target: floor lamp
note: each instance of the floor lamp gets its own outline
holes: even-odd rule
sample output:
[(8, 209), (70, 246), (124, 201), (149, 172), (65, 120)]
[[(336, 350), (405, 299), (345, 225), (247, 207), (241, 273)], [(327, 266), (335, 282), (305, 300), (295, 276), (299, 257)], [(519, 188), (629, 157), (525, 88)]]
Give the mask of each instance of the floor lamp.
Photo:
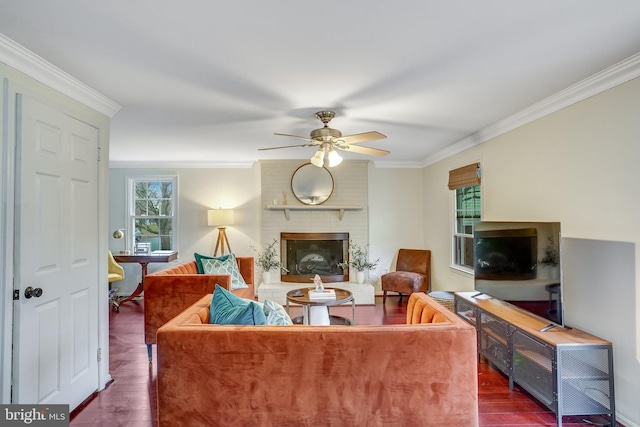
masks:
[(231, 250), (226, 233), (226, 225), (233, 225), (233, 209), (216, 209), (208, 210), (208, 226), (218, 226), (218, 235), (214, 253), (214, 256), (217, 256), (218, 250), (221, 249), (221, 255), (225, 255), (225, 243), (230, 254)]

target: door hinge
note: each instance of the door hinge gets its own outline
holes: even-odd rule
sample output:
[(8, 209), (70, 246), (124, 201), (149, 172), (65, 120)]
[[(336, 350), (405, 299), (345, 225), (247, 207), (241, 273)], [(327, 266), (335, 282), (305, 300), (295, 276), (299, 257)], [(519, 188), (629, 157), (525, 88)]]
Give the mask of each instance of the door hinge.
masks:
[(102, 358), (101, 353), (101, 348), (98, 348), (97, 351), (97, 361), (100, 362), (101, 362)]
[(18, 289), (14, 289), (13, 292), (13, 300), (15, 301), (20, 299), (20, 290)]
[(97, 147), (98, 152), (97, 157), (97, 161), (100, 162), (101, 160), (101, 147)]

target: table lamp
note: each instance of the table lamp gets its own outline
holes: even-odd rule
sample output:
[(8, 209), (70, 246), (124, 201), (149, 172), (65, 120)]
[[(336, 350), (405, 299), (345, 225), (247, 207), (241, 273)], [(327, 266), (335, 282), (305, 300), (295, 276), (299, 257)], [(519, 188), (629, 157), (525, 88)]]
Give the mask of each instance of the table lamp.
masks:
[(218, 235), (214, 253), (214, 256), (217, 256), (218, 250), (221, 249), (221, 255), (225, 255), (225, 243), (230, 254), (231, 250), (226, 233), (226, 225), (233, 225), (233, 209), (216, 209), (208, 210), (208, 226), (218, 226)]
[(120, 251), (120, 254), (129, 254), (130, 252), (128, 248), (128, 241), (126, 231), (126, 229), (118, 229), (112, 233), (114, 238), (119, 240), (124, 238), (124, 241), (125, 249)]

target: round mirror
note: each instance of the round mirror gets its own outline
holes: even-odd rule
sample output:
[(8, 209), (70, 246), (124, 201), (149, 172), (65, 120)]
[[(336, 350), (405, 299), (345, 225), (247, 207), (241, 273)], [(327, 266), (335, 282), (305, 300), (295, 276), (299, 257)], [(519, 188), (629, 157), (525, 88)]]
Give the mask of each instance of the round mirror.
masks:
[(320, 168), (308, 163), (299, 167), (293, 174), (291, 182), (291, 188), (294, 195), (298, 200), (304, 204), (311, 205), (316, 205), (324, 203), (332, 194), (334, 186), (333, 178), (330, 172), (324, 167)]

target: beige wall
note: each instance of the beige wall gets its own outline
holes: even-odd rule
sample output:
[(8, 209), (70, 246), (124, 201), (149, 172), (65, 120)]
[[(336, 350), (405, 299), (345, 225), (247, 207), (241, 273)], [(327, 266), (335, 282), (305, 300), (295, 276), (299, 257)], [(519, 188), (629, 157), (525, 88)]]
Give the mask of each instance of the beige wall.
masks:
[(370, 276), (377, 290), (379, 289), (379, 278), (382, 274), (395, 269), (398, 248), (424, 248), (424, 218), (422, 169), (396, 169), (376, 168), (372, 163), (369, 168), (369, 188), (370, 236), (371, 254), (374, 259), (381, 258), (375, 271), (370, 272)]
[[(192, 259), (194, 252), (205, 254), (213, 254), (218, 233), (217, 228), (207, 226), (207, 209), (221, 208), (234, 208), (234, 225), (228, 227), (226, 231), (232, 251), (238, 256), (252, 256), (250, 245), (259, 245), (260, 181), (259, 165), (255, 164), (252, 168), (232, 169), (110, 169), (109, 226), (110, 233), (119, 228), (123, 228), (125, 224), (126, 202), (126, 185), (127, 177), (151, 175), (178, 175), (179, 201), (179, 239), (177, 248), (180, 254), (180, 261)], [(126, 280), (116, 285), (122, 294), (132, 293), (140, 278), (140, 267), (136, 265), (124, 265)], [(110, 234), (109, 247), (114, 253), (123, 248), (122, 240), (115, 240)], [(149, 272), (164, 268), (164, 264), (149, 264)]]
[[(635, 165), (640, 156), (640, 80), (635, 79), (461, 153), (429, 166), (424, 170), (425, 242), (434, 252), (433, 281), (437, 289), (473, 290), (473, 277), (454, 272), (449, 266), (452, 194), (446, 187), (448, 170), (476, 161), (482, 162), (483, 220), (561, 221), (563, 237), (633, 243), (625, 247), (635, 248), (633, 272), (630, 276), (615, 270), (605, 272), (609, 281), (575, 283), (570, 280), (578, 272), (562, 271), (568, 285), (596, 300), (599, 310), (595, 311), (569, 305), (568, 319), (574, 319), (574, 325), (613, 342), (614, 348), (617, 409), (626, 425), (640, 425), (640, 409), (636, 403), (640, 390), (640, 313), (640, 275), (638, 271), (640, 256), (637, 246), (640, 241), (640, 194), (638, 187), (640, 171)], [(598, 254), (593, 254), (593, 259), (584, 259), (584, 268), (608, 268), (598, 265)], [(633, 300), (628, 312), (622, 312), (616, 301)]]

